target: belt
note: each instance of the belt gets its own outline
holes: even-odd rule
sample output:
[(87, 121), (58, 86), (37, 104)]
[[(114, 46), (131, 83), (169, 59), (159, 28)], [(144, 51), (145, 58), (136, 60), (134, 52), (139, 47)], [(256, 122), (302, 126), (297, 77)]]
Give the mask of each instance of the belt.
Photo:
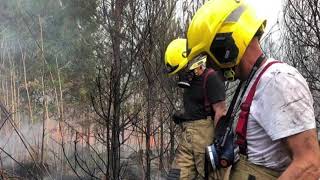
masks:
[(211, 119), (212, 118), (211, 114), (210, 116), (206, 116), (196, 119), (186, 119), (182, 122), (198, 121), (198, 120)]
[(261, 177), (266, 177), (266, 179), (275, 179), (281, 175), (281, 172), (276, 171), (269, 168), (264, 167), (259, 165), (254, 164), (248, 161), (247, 157), (243, 155), (240, 155), (240, 161), (239, 161), (231, 168), (235, 169), (239, 168), (240, 169), (243, 171), (245, 171), (257, 179), (261, 179)]

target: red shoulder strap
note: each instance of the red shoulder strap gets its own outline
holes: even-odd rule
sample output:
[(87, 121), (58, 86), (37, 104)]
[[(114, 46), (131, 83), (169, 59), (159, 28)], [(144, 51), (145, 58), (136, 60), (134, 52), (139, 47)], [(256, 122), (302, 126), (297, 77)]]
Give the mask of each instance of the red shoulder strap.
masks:
[(240, 153), (245, 154), (246, 154), (247, 148), (247, 142), (246, 138), (247, 132), (247, 126), (250, 109), (251, 103), (252, 105), (253, 97), (254, 97), (257, 85), (261, 77), (268, 68), (272, 65), (276, 63), (282, 63), (278, 61), (274, 61), (269, 63), (268, 63), (259, 74), (256, 79), (251, 88), (244, 102), (241, 104), (240, 109), (241, 110), (239, 115), (238, 122), (236, 128), (237, 139), (236, 142), (239, 146), (240, 150)]
[(215, 73), (215, 72), (212, 68), (208, 68), (204, 75), (203, 86), (204, 102), (205, 107), (206, 111), (210, 111), (210, 105), (207, 94), (207, 81), (209, 76)]
[(250, 104), (250, 107), (253, 100), (254, 95), (256, 90), (257, 85), (261, 77), (268, 68), (272, 65), (276, 63), (281, 63), (278, 61), (275, 61), (268, 63), (260, 73), (256, 79), (250, 90), (246, 99), (244, 103)]

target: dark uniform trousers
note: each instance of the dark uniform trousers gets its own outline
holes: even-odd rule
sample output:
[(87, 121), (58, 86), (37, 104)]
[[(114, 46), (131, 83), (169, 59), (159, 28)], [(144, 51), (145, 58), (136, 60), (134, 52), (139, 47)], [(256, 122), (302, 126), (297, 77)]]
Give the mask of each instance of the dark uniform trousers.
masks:
[[(172, 165), (172, 169), (180, 169), (180, 180), (191, 180), (198, 179), (200, 180), (205, 179), (205, 169), (207, 169), (207, 177), (211, 180), (222, 179), (223, 170), (215, 171), (212, 170), (210, 162), (205, 162), (206, 153), (205, 152), (207, 146), (213, 144), (214, 128), (214, 123), (210, 116), (206, 119), (197, 120), (193, 121), (185, 122), (181, 124), (182, 128), (182, 133), (179, 139), (179, 143), (176, 151), (176, 155), (174, 161)], [(207, 166), (207, 168), (204, 167)]]

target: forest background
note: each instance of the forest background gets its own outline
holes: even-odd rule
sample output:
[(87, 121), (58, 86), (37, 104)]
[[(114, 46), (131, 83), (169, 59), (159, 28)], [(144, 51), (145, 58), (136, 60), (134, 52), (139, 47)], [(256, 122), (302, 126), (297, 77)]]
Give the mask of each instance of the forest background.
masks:
[[(185, 37), (187, 27), (193, 14), (206, 1), (202, 0), (188, 0), (184, 1), (172, 0), (13, 0), (0, 0), (0, 141), (0, 178), (11, 177), (27, 179), (165, 179), (177, 145), (176, 135), (180, 130), (171, 119), (172, 114), (181, 107), (181, 89), (177, 88), (173, 78), (168, 78), (164, 72), (164, 52), (169, 42), (176, 37)], [(277, 21), (265, 34), (261, 42), (267, 56), (282, 60), (296, 67), (307, 80), (313, 96), (316, 119), (319, 127), (320, 117), (320, 6), (319, 0), (285, 0)], [(234, 89), (235, 84), (230, 84), (228, 89)], [(229, 90), (228, 96), (233, 95)]]

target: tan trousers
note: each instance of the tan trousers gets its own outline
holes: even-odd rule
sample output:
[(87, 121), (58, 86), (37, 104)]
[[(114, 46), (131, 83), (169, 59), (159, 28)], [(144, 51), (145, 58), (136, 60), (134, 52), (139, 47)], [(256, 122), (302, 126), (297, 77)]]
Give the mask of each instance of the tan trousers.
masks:
[[(207, 146), (213, 143), (214, 129), (214, 124), (210, 117), (206, 119), (204, 119), (182, 123), (182, 133), (179, 139), (179, 144), (176, 151), (176, 155), (173, 163), (172, 168), (176, 169), (180, 169), (180, 180), (192, 180), (197, 179), (201, 180), (205, 178), (205, 156), (206, 158), (205, 150)], [(208, 160), (207, 164), (207, 168), (209, 171), (208, 175), (208, 179), (216, 180), (217, 179), (221, 179), (222, 174), (222, 170), (217, 172), (213, 172), (210, 162)]]
[(260, 166), (253, 164), (248, 161), (247, 161), (246, 157), (245, 157), (241, 155), (240, 157), (240, 161), (232, 167), (230, 172), (230, 176), (229, 180), (251, 180), (249, 179), (255, 180), (253, 179), (260, 180), (276, 180), (281, 174), (281, 172), (279, 172)]

